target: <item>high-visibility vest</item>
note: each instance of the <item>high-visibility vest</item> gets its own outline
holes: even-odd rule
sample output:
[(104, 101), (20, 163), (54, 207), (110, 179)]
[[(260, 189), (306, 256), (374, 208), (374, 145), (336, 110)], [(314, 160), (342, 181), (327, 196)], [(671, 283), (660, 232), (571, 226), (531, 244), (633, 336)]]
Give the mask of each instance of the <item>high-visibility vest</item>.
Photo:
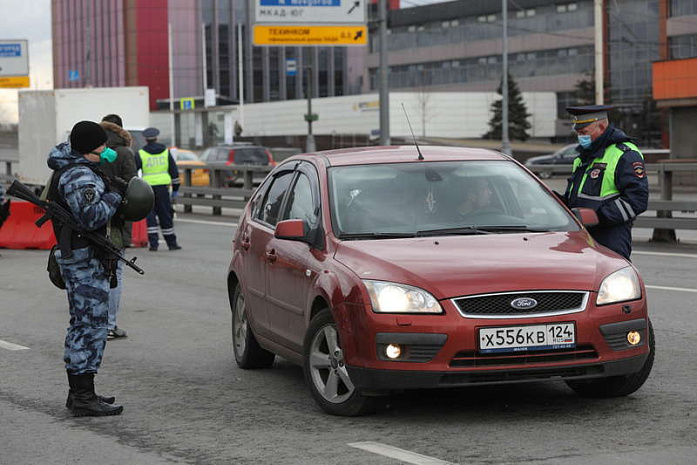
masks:
[(156, 154), (152, 154), (142, 149), (139, 152), (142, 164), (143, 179), (151, 186), (163, 185), (167, 185), (171, 184), (171, 177), (169, 173), (169, 154), (167, 149), (160, 153)]
[[(587, 167), (582, 177), (578, 186), (572, 185), (569, 191), (570, 195), (575, 192), (580, 204), (593, 208), (602, 203), (606, 200), (619, 195), (619, 190), (616, 185), (615, 180), (615, 173), (617, 165), (624, 152), (631, 151), (636, 151), (643, 159), (643, 155), (635, 145), (630, 142), (624, 142), (608, 146), (605, 150), (602, 157), (594, 159)], [(581, 160), (579, 156), (573, 161), (572, 176), (576, 173), (577, 169), (581, 166)]]

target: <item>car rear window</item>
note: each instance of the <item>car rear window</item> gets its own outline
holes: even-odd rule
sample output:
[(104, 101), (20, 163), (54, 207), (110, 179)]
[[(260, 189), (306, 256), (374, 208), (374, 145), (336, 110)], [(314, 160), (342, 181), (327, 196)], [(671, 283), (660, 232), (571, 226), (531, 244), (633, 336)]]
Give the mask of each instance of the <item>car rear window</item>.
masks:
[(235, 152), (234, 159), (234, 164), (243, 164), (264, 165), (268, 165), (268, 156), (266, 152), (263, 148), (234, 148)]

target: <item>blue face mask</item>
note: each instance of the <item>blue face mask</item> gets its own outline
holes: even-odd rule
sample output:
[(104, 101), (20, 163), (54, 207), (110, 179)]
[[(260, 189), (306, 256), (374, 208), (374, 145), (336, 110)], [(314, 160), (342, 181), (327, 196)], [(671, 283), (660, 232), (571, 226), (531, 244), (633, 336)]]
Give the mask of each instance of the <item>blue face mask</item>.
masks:
[(107, 147), (99, 154), (100, 156), (100, 164), (109, 163), (113, 163), (117, 158), (117, 152), (112, 149)]
[(577, 136), (579, 144), (585, 149), (587, 149), (592, 144), (592, 140), (590, 135), (579, 135)]

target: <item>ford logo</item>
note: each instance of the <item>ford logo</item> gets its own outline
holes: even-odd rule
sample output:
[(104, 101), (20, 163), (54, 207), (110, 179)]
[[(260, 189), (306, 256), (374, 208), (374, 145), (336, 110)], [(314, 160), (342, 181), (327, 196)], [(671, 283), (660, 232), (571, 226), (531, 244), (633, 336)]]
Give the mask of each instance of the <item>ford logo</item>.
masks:
[(538, 302), (533, 298), (521, 297), (523, 298), (518, 298), (510, 302), (511, 307), (521, 310), (526, 309), (531, 309), (537, 306)]

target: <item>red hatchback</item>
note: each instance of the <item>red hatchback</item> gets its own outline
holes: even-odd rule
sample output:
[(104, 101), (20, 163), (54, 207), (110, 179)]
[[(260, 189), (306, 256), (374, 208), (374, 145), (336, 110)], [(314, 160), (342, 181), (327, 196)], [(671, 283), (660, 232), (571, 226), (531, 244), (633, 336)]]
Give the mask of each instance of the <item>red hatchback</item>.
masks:
[(323, 410), (335, 415), (358, 415), (371, 412), (379, 395), (395, 390), (509, 383), (562, 379), (580, 395), (595, 397), (624, 396), (637, 390), (649, 376), (655, 355), (643, 281), (631, 263), (595, 242), (584, 227), (598, 221), (592, 210), (569, 211), (538, 179), (512, 158), (491, 150), (423, 146), (423, 160), (413, 146), (340, 150), (292, 157), (276, 168), (259, 187), (244, 210), (234, 240), (228, 282), (232, 319), (232, 339), (235, 358), (241, 368), (270, 367), (276, 354), (303, 366), (311, 393)]

